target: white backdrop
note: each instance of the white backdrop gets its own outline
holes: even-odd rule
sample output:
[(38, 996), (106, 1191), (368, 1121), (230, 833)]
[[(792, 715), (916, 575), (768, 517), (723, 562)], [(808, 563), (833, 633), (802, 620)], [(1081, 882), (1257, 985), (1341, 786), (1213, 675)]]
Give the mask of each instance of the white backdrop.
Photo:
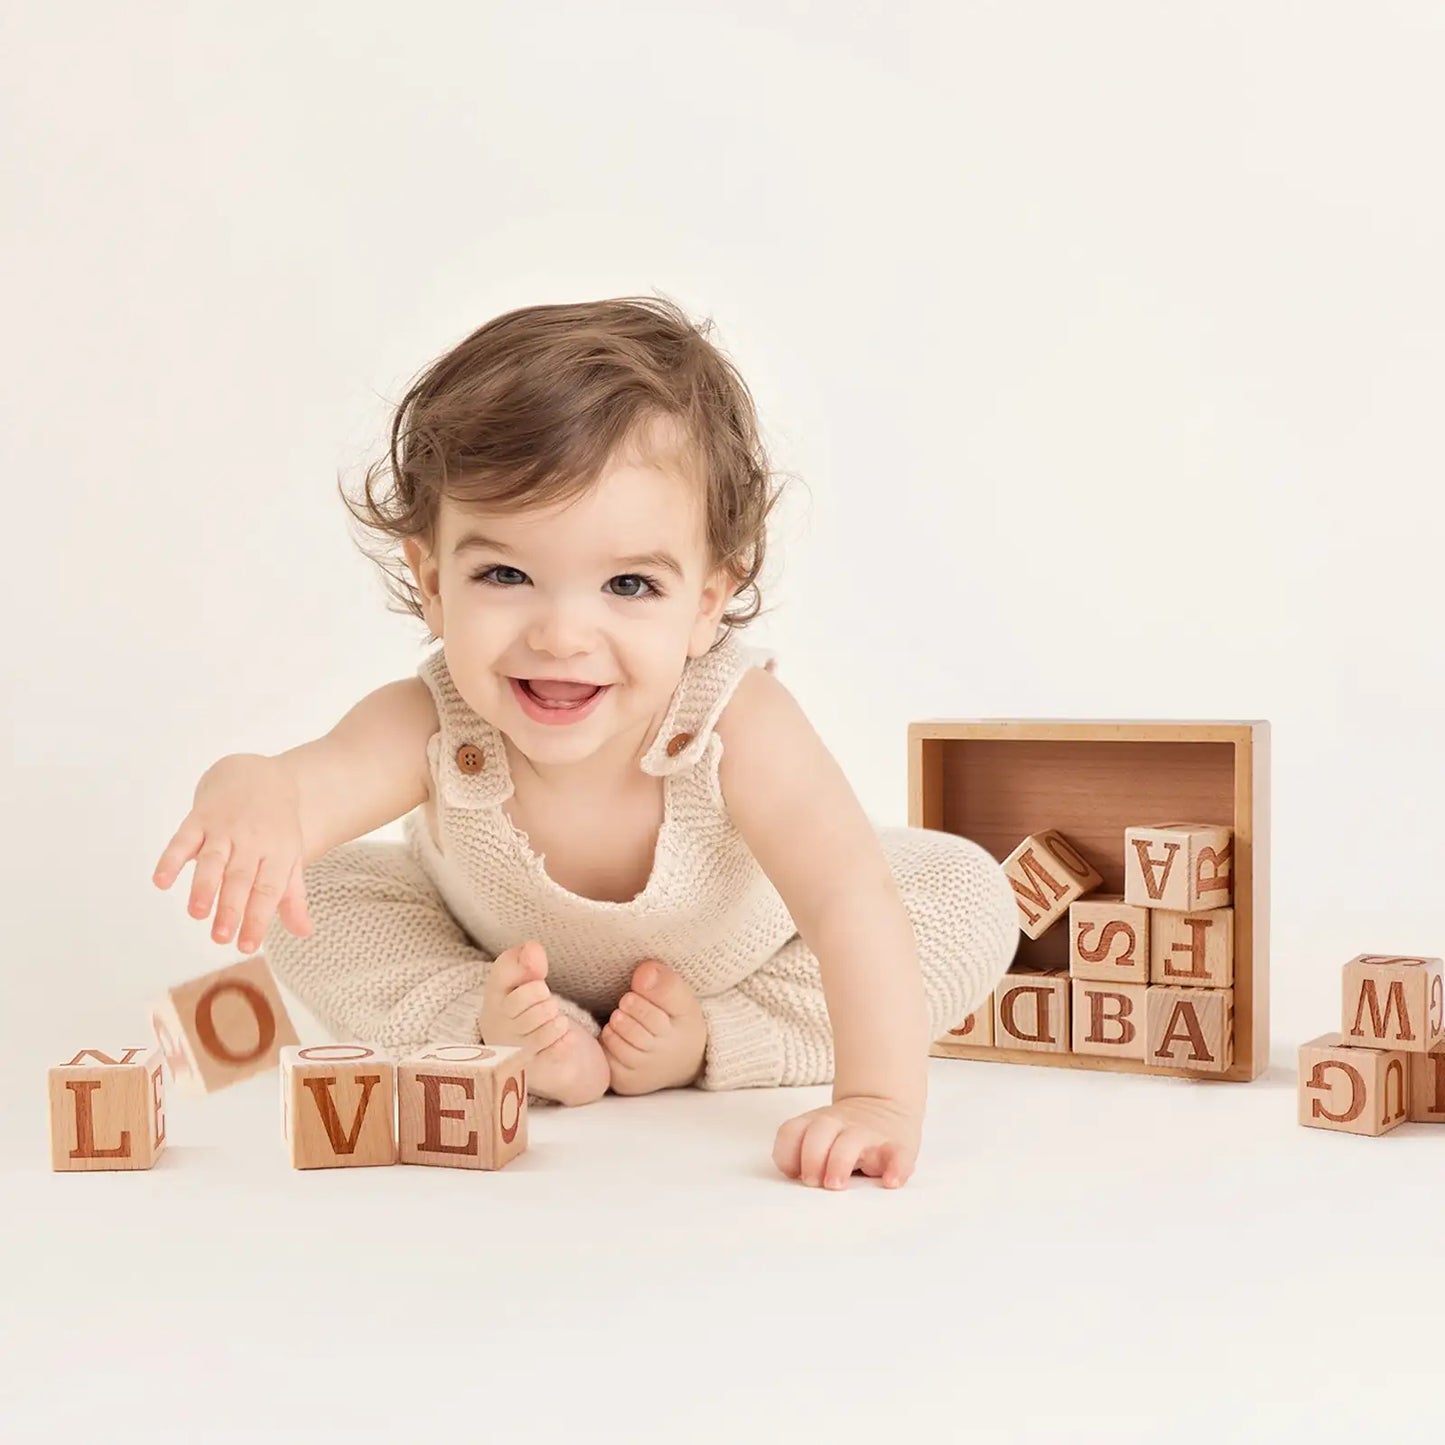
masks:
[(276, 752), (327, 729), (356, 698), (420, 661), (420, 626), (385, 611), (379, 580), (351, 542), (335, 479), (354, 486), (410, 376), (486, 318), (524, 304), (660, 291), (707, 318), (753, 388), (776, 466), (803, 479), (779, 517), (757, 629), (878, 822), (906, 821), (906, 724), (930, 716), (1269, 718), (1273, 725), (1275, 1057), (1336, 1023), (1339, 964), (1359, 950), (1445, 951), (1439, 892), (1440, 583), (1445, 213), (1438, 163), (1445, 116), (1445, 7), (1421, 3), (807, 3), (382, 5), (5, 7), (0, 38), (5, 300), (3, 486), (16, 544), (7, 569), (8, 852), (5, 1059), (28, 1100), (39, 1069), (83, 1041), (126, 1033), (151, 991), (234, 957), (184, 912), (190, 874), (161, 894), (149, 874), (206, 765), (229, 750)]

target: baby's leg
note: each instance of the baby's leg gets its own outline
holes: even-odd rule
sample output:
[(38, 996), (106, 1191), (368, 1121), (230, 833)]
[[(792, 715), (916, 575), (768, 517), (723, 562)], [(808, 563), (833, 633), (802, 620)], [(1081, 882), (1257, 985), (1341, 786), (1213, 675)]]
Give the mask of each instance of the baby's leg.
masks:
[[(1013, 961), (1018, 941), (1018, 913), (1012, 889), (998, 861), (972, 840), (941, 831), (909, 827), (878, 827), (877, 831), (914, 929), (933, 1039), (957, 1024), (982, 1002)], [(703, 1071), (696, 1086), (709, 1089), (824, 1084), (834, 1078), (833, 1040), (817, 959), (797, 934), (756, 971), (726, 992), (701, 1000), (709, 1035)]]
[[(480, 1021), (494, 962), (461, 927), (406, 843), (358, 841), (341, 845), (305, 868), (307, 904), (314, 931), (304, 939), (295, 937), (274, 917), (261, 946), (275, 973), (337, 1038), (401, 1049), (429, 1042), (477, 1043), (483, 1040)], [(558, 1011), (569, 1022), (564, 1036), (550, 1028), (547, 1043), (527, 1061), (529, 1094), (566, 1103), (590, 1102), (606, 1091), (608, 1074), (595, 1019), (573, 1001), (552, 995)]]

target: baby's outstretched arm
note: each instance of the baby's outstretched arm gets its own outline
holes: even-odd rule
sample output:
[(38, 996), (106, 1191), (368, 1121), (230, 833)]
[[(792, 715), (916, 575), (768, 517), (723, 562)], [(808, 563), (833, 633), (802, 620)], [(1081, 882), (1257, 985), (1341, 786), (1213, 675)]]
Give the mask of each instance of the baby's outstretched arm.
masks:
[(255, 754), (228, 754), (206, 771), (197, 785), (192, 807), (159, 859), (152, 881), (168, 889), (186, 862), (195, 859), (189, 908), (193, 917), (206, 918), (217, 903), (212, 938), (225, 944), (240, 927), (239, 948), (246, 953), (258, 947), (274, 913), (298, 937), (308, 932), (302, 868), (340, 845), (395, 820), (425, 800), (428, 791), (426, 743), (437, 724), (434, 704), (424, 682), (415, 677), (387, 684), (364, 697), (324, 736), (272, 757)]

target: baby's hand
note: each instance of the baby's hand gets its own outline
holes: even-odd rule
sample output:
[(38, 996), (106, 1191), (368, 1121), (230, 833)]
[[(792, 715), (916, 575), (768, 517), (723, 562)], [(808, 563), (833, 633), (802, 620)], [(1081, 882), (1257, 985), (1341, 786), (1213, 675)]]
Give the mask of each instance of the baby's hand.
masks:
[(279, 759), (253, 754), (235, 754), (221, 759), (204, 774), (196, 789), (193, 806), (159, 860), (152, 881), (167, 890), (186, 862), (195, 859), (189, 909), (193, 917), (208, 917), (219, 884), (220, 894), (212, 936), (216, 942), (227, 943), (241, 918), (239, 950), (249, 953), (259, 946), (273, 913), (278, 912), (285, 926), (299, 937), (313, 931), (307, 915), (302, 868), (303, 846), (299, 796), (292, 773)]
[(772, 1159), (788, 1178), (800, 1178), (806, 1185), (843, 1189), (854, 1172), (881, 1178), (884, 1187), (900, 1187), (913, 1173), (921, 1138), (921, 1112), (881, 1097), (845, 1097), (785, 1122), (778, 1130)]

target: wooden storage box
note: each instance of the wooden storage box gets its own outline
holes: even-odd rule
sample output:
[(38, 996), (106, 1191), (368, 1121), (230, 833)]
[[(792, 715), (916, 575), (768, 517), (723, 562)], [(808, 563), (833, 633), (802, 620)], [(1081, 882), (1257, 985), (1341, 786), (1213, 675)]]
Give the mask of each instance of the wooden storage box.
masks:
[[(1057, 827), (1104, 878), (1099, 894), (1122, 893), (1125, 827), (1184, 820), (1227, 824), (1234, 833), (1234, 1062), (1228, 1070), (1210, 1077), (1176, 1069), (1150, 1068), (1143, 1061), (1067, 1053), (1052, 1054), (935, 1041), (932, 1055), (1034, 1065), (1235, 1081), (1251, 1081), (1267, 1068), (1269, 1051), (1268, 969), (1269, 723), (1263, 720), (1224, 722), (989, 719), (916, 721), (909, 726), (909, 825), (963, 834), (989, 850), (1001, 863), (1027, 835)], [(1021, 933), (1012, 969), (1068, 968), (1067, 918), (1033, 942)]]

